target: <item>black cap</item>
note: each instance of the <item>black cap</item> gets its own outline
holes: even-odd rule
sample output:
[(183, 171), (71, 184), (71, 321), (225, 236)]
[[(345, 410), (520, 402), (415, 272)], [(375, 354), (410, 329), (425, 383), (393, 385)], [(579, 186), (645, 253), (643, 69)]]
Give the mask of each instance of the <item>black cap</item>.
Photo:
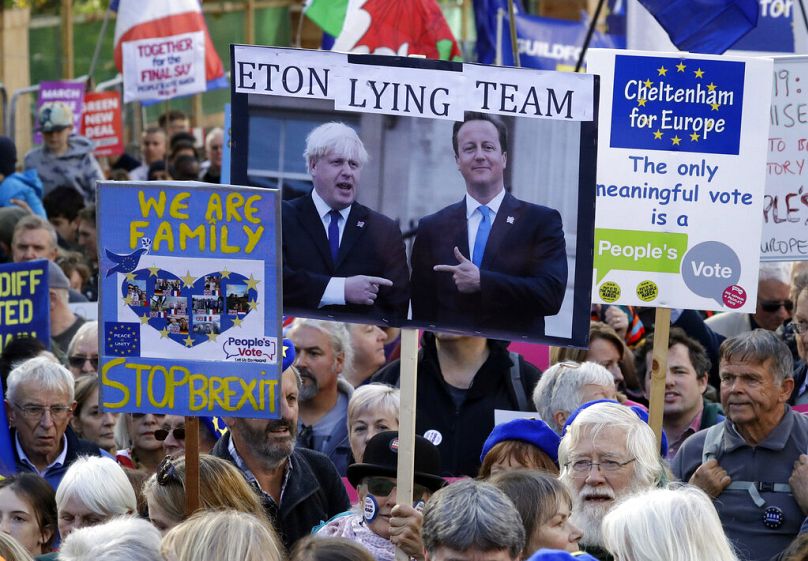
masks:
[[(377, 434), (367, 442), (364, 454), (363, 462), (350, 465), (347, 470), (347, 476), (352, 486), (357, 487), (365, 477), (378, 475), (392, 477), (396, 477), (398, 458), (398, 431), (386, 431)], [(423, 437), (415, 435), (414, 481), (426, 487), (434, 492), (444, 486), (445, 482), (439, 475), (441, 468), (440, 452), (437, 447)]]

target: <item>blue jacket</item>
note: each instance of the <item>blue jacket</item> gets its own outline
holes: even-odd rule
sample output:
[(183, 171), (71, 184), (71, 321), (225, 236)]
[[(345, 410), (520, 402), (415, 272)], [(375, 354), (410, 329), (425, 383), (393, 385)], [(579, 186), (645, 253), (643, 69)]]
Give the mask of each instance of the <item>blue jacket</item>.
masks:
[[(54, 467), (47, 470), (43, 477), (51, 486), (56, 491), (67, 470), (74, 461), (80, 456), (104, 456), (111, 457), (107, 452), (100, 449), (97, 444), (89, 441), (78, 438), (72, 428), (68, 426), (65, 432), (67, 439), (67, 454), (63, 465)], [(29, 465), (21, 461), (17, 453), (15, 436), (15, 432), (12, 428), (11, 435), (12, 448), (14, 453), (17, 472), (31, 472), (33, 471)]]
[(30, 169), (20, 173), (14, 173), (6, 177), (0, 184), (0, 207), (12, 206), (11, 199), (17, 199), (24, 200), (31, 208), (34, 213), (44, 218), (47, 218), (45, 210), (42, 202), (43, 190), (43, 186), (39, 178), (35, 169)]

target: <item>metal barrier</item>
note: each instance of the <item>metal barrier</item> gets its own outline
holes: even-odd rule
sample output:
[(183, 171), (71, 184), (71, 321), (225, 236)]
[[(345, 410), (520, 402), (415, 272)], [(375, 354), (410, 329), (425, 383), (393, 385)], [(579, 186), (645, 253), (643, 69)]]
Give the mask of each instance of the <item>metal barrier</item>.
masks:
[[(4, 84), (0, 82), (0, 106), (2, 110), (3, 119), (2, 124), (5, 125), (5, 118), (8, 113), (8, 97), (6, 88)], [(4, 135), (6, 130), (4, 127), (3, 131)]]

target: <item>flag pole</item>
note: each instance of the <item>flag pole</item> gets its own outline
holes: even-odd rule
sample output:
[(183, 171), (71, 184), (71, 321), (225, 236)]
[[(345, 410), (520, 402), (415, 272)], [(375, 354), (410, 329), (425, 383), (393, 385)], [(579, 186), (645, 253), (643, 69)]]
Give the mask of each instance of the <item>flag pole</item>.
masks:
[(579, 72), (582, 66), (585, 55), (590, 43), (602, 9), (605, 2), (605, 0), (599, 0), (594, 14), (590, 22), (584, 42), (575, 69), (575, 73)]
[(808, 16), (806, 16), (805, 6), (804, 5), (803, 0), (798, 0), (802, 16), (803, 21), (806, 29), (807, 32), (808, 30)]
[(91, 79), (99, 58), (102, 41), (107, 29), (111, 11), (111, 5), (108, 5), (96, 43), (93, 55), (87, 75)]
[(515, 67), (521, 67), (517, 38), (515, 16), (514, 0), (508, 0), (508, 5), (509, 25), (514, 64)]

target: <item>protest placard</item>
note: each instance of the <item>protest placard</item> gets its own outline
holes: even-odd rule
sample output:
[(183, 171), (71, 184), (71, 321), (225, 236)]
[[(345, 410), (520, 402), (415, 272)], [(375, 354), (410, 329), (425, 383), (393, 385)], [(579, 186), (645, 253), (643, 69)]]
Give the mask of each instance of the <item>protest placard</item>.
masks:
[(771, 60), (677, 54), (593, 50), (588, 57), (588, 70), (603, 77), (601, 102), (594, 265), (595, 302), (713, 310), (755, 311), (762, 207), (765, 181), (766, 135), (768, 124), (772, 65)]
[(111, 411), (169, 412), (180, 415), (217, 415), (277, 418), (282, 346), (280, 336), (280, 288), (276, 281), (279, 258), (279, 236), (275, 233), (280, 213), (278, 192), (273, 190), (196, 184), (123, 183), (99, 183), (98, 201), (101, 299), (99, 338), (102, 406)]
[[(588, 335), (591, 282), (591, 244), (593, 228), (597, 78), (593, 76), (396, 57), (358, 55), (264, 47), (238, 46), (232, 47), (232, 135), (231, 176), (234, 183), (276, 187), (284, 189), (284, 312), (296, 316), (436, 329), (502, 338), (584, 345)], [(356, 146), (358, 153), (368, 152), (367, 161), (353, 161), (353, 170), (330, 184), (318, 167), (333, 146)], [(484, 174), (457, 144), (474, 129), (489, 137), (492, 150)], [(495, 201), (484, 239), (467, 235), (466, 201)], [(328, 234), (326, 220), (314, 206), (322, 203), (346, 214), (338, 242)], [(460, 287), (453, 273), (461, 268), (477, 273), (479, 282)], [(365, 283), (372, 296), (355, 299), (350, 283)], [(311, 134), (311, 157), (303, 158)], [(345, 200), (334, 202), (335, 192)]]
[(139, 100), (164, 100), (179, 96), (194, 94), (204, 91), (206, 87), (205, 48), (205, 35), (203, 31), (198, 31), (165, 37), (157, 37), (124, 42), (122, 46), (124, 89), (124, 103)]
[(38, 339), (48, 348), (50, 347), (50, 329), (49, 318), (50, 302), (48, 286), (48, 263), (45, 259), (20, 263), (10, 263), (0, 264), (0, 353), (4, 350), (8, 343), (17, 337), (30, 337)]
[(117, 92), (111, 91), (109, 92), (89, 92), (85, 95), (80, 134), (90, 139), (94, 145), (94, 153), (97, 157), (112, 156), (120, 154), (124, 151), (123, 130), (121, 111), (121, 95)]
[[(43, 104), (54, 102), (62, 102), (69, 106), (73, 113), (74, 125), (74, 130), (78, 131), (81, 125), (81, 118), (85, 93), (85, 85), (83, 81), (42, 81), (39, 86), (39, 94), (37, 104), (37, 116)], [(35, 133), (34, 141), (37, 145), (42, 143), (42, 137), (38, 129)]]
[(774, 61), (774, 72), (767, 162), (766, 167), (766, 192), (763, 208), (763, 232), (760, 249), (762, 260), (775, 261), (806, 260), (808, 256), (808, 189), (805, 184), (805, 178), (808, 174), (808, 136), (804, 127), (808, 121), (808, 105), (805, 101), (804, 86), (808, 77), (808, 57), (776, 57)]

